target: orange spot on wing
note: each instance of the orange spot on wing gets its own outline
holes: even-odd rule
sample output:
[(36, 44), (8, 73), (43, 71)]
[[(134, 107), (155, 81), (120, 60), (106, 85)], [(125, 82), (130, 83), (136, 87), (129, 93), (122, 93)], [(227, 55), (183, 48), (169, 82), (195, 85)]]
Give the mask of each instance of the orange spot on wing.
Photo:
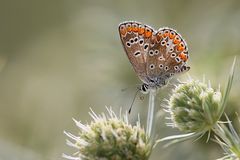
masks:
[(182, 52), (182, 53), (179, 54), (179, 56), (184, 62), (187, 61), (188, 58), (187, 55)]
[(139, 28), (140, 27), (132, 27), (132, 31), (134, 32), (138, 32)]
[(176, 37), (177, 37), (176, 35), (173, 41), (174, 44), (176, 44), (180, 43), (180, 38), (177, 39)]
[(152, 36), (152, 32), (150, 31), (145, 30), (145, 37), (146, 37), (148, 38)]
[(172, 39), (175, 38), (176, 35), (171, 33), (170, 34), (169, 36), (171, 40)]
[(126, 28), (126, 26), (125, 25), (121, 25), (119, 28), (119, 31), (121, 35), (125, 35), (127, 31)]
[(145, 30), (144, 28), (139, 27), (138, 32), (140, 34), (144, 34)]
[(121, 35), (125, 35), (127, 31), (126, 29), (121, 29), (120, 31)]
[(185, 49), (183, 47), (179, 46), (177, 48), (178, 51), (183, 51)]
[(132, 31), (132, 27), (127, 27), (127, 31), (130, 32)]
[(165, 37), (169, 37), (169, 31), (168, 30), (164, 32), (163, 36)]
[(177, 50), (179, 51), (183, 51), (185, 48), (185, 46), (182, 41), (180, 44), (178, 44)]

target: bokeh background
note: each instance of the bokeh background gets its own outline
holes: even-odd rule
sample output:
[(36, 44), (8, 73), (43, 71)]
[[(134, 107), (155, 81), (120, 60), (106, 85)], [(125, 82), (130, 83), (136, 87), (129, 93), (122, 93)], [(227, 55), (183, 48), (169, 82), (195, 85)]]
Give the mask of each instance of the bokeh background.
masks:
[[(210, 80), (215, 88), (220, 83), (224, 89), (231, 64), (235, 55), (240, 55), (240, 0), (234, 0), (191, 0), (178, 0), (174, 1), (152, 0), (147, 1), (139, 0), (123, 0), (119, 1), (103, 0), (14, 0), (0, 0), (0, 160), (44, 160), (63, 159), (60, 154), (65, 153), (71, 154), (75, 151), (65, 145), (64, 129), (73, 133), (78, 132), (72, 120), (72, 116), (84, 122), (90, 121), (88, 114), (90, 106), (97, 114), (105, 110), (105, 106), (112, 106), (117, 113), (120, 107), (127, 111), (133, 99), (133, 95), (136, 91), (136, 84), (140, 83), (133, 70), (123, 50), (118, 33), (118, 24), (123, 21), (134, 20), (148, 24), (156, 29), (160, 27), (167, 26), (177, 29), (187, 41), (190, 55), (189, 65), (192, 67), (189, 73), (193, 78), (202, 79), (203, 75)], [(221, 157), (223, 153), (219, 146), (212, 142), (206, 143), (204, 138), (194, 143), (190, 141), (178, 144), (165, 150), (160, 143), (154, 151), (151, 160), (177, 160), (181, 159), (188, 160), (211, 160)], [(234, 116), (234, 112), (238, 111), (240, 106), (239, 97), (240, 82), (239, 84), (240, 71), (238, 62), (236, 67), (236, 74), (227, 109), (227, 113)], [(143, 101), (137, 97), (130, 118), (133, 124), (139, 112), (143, 125), (145, 125), (146, 107), (147, 96)], [(160, 138), (166, 136), (178, 133), (175, 129), (166, 127), (163, 117), (156, 127)], [(159, 103), (170, 94), (171, 86), (167, 86), (159, 95)], [(186, 80), (188, 75), (181, 75), (181, 79)], [(160, 104), (156, 110), (161, 109)]]

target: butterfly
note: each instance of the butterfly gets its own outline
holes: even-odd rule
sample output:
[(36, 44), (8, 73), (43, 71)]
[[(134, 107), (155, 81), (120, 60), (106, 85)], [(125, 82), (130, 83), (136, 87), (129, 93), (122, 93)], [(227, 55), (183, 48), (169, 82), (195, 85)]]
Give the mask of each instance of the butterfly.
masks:
[(158, 89), (167, 84), (168, 80), (174, 75), (188, 71), (190, 68), (186, 63), (189, 57), (187, 45), (185, 41), (179, 33), (175, 30), (167, 27), (161, 28), (157, 31), (148, 25), (133, 21), (128, 21), (119, 24), (119, 33), (122, 44), (125, 51), (132, 66), (139, 78), (143, 83), (139, 88), (142, 93), (147, 94), (150, 89)]

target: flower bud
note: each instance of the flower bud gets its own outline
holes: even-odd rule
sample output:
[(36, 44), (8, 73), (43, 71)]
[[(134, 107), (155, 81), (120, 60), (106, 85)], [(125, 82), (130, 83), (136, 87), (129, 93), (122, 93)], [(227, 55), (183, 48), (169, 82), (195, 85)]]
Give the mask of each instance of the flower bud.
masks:
[(144, 129), (140, 128), (140, 123), (138, 120), (137, 125), (133, 126), (128, 123), (127, 114), (123, 116), (118, 117), (110, 108), (108, 110), (109, 115), (101, 114), (103, 115), (96, 115), (93, 111), (89, 114), (92, 116), (93, 120), (90, 124), (85, 125), (78, 121), (74, 120), (80, 131), (78, 136), (75, 136), (68, 132), (64, 132), (72, 141), (67, 140), (67, 144), (77, 149), (78, 150), (74, 157), (72, 156), (63, 155), (66, 159), (85, 160), (146, 160), (148, 159), (152, 149), (149, 139), (146, 135)]
[(221, 98), (222, 100), (221, 92), (216, 91), (204, 83), (192, 80), (186, 83), (178, 85), (173, 91), (173, 93), (169, 100), (168, 107), (171, 114), (171, 118), (175, 127), (182, 131), (187, 133), (192, 132), (197, 132), (206, 131), (210, 129), (218, 120), (220, 116)]

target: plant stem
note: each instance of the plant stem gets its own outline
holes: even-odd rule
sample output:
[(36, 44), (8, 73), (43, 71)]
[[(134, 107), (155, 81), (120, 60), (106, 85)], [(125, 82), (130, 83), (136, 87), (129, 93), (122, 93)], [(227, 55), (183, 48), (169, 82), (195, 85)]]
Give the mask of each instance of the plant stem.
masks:
[(147, 124), (146, 132), (149, 137), (153, 136), (152, 135), (152, 131), (154, 120), (154, 113), (155, 103), (156, 95), (156, 91), (155, 89), (151, 89), (149, 92), (149, 100), (148, 109)]

